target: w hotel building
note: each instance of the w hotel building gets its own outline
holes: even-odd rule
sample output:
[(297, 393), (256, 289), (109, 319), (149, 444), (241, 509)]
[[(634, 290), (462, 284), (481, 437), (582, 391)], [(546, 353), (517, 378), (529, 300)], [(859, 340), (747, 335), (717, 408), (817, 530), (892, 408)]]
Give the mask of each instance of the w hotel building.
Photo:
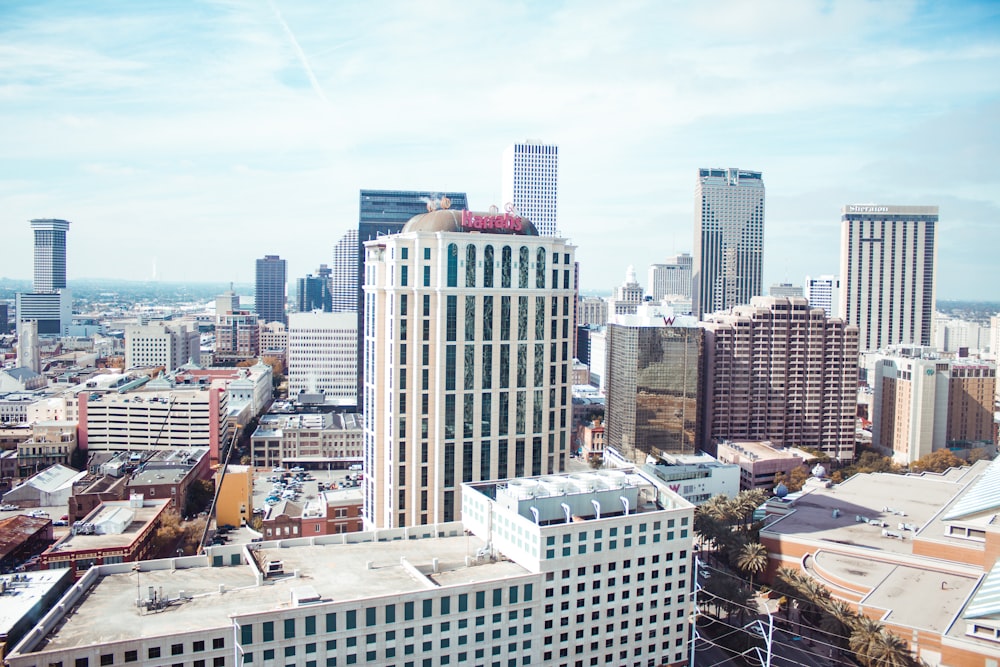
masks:
[(559, 237), (539, 237), (531, 222), (512, 213), (475, 213), (447, 208), (413, 216), (400, 233), (366, 242), (364, 329), (365, 518), (369, 527), (394, 527), (452, 521), (459, 517), (460, 485), (465, 482), (554, 473), (563, 470), (570, 442), (573, 311), (576, 298), (573, 247)]
[(847, 205), (842, 210), (841, 237), (841, 285), (839, 315), (860, 328), (859, 346), (862, 351), (881, 349), (894, 344), (931, 345), (932, 317), (935, 305), (935, 229), (938, 219), (938, 206)]

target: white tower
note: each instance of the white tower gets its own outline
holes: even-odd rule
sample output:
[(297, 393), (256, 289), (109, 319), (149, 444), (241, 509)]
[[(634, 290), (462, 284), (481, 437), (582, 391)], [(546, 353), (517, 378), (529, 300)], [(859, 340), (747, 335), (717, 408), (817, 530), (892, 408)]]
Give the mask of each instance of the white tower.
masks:
[(558, 236), (557, 218), (558, 146), (528, 141), (509, 146), (503, 153), (502, 186), (503, 204), (512, 203), (520, 215), (529, 219), (534, 225), (540, 236)]

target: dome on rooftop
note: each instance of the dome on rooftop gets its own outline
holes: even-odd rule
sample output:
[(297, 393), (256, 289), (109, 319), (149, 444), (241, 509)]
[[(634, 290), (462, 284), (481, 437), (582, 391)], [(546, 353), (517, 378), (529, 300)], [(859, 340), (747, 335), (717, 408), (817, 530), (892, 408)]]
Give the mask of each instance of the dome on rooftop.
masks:
[[(414, 216), (403, 226), (402, 233), (415, 232), (472, 232), (537, 236), (537, 230), (531, 221), (514, 213), (491, 212), (472, 212), (445, 208), (441, 208)], [(463, 226), (463, 218), (469, 219)]]

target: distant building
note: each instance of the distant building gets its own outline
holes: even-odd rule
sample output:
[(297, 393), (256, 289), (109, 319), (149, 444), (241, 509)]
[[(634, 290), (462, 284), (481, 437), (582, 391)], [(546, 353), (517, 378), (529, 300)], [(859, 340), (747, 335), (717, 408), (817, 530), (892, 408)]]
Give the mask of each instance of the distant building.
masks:
[(26, 507), (41, 507), (62, 506), (66, 505), (71, 494), (73, 483), (83, 477), (87, 473), (79, 472), (67, 466), (56, 464), (32, 476), (3, 495), (3, 503), (8, 503)]
[(749, 305), (733, 307), (732, 311), (712, 314), (703, 325), (706, 331), (705, 447), (710, 453), (717, 441), (770, 441), (779, 447), (794, 446), (815, 448), (838, 460), (853, 460), (855, 451), (858, 378), (857, 328), (837, 319), (829, 319), (820, 308), (811, 308), (804, 298), (754, 297)]
[(614, 290), (614, 295), (608, 301), (608, 319), (612, 320), (613, 316), (635, 314), (638, 307), (643, 301), (643, 291), (641, 285), (637, 282), (636, 273), (633, 266), (629, 264), (624, 282)]
[(762, 270), (765, 211), (765, 190), (761, 173), (733, 168), (703, 168), (699, 170), (695, 194), (695, 232), (692, 268), (693, 312), (699, 319), (710, 313), (749, 303), (752, 297), (762, 295)]
[(72, 323), (71, 314), (72, 296), (67, 288), (66, 273), (66, 236), (70, 222), (58, 219), (34, 219), (30, 221), (34, 236), (34, 278), (32, 292), (15, 294), (15, 306), (17, 317), (17, 330), (20, 335), (22, 322), (37, 321), (37, 334), (43, 336), (63, 336)]
[(804, 295), (802, 286), (794, 285), (791, 283), (774, 283), (769, 289), (769, 296), (778, 297), (803, 297)]
[(527, 141), (508, 146), (503, 153), (501, 194), (504, 205), (511, 203), (518, 214), (532, 221), (540, 236), (559, 236), (557, 220), (558, 168), (558, 147), (554, 145)]
[(357, 374), (356, 361), (357, 321), (354, 313), (296, 313), (289, 316), (287, 371), (289, 396), (294, 396), (300, 392), (319, 393), (335, 398), (345, 405), (357, 406), (356, 386)]
[(184, 513), (189, 490), (196, 481), (209, 479), (211, 475), (209, 465), (210, 457), (208, 448), (187, 448), (179, 450), (160, 450), (144, 461), (127, 483), (129, 493), (139, 494), (148, 499), (168, 499), (171, 512)]
[[(16, 514), (0, 520), (0, 572), (10, 572), (30, 558), (43, 552), (54, 540), (52, 522), (50, 518)], [(0, 578), (0, 595), (7, 593), (6, 585), (10, 580), (6, 578)], [(0, 658), (2, 658), (6, 636), (0, 633)], [(6, 612), (5, 605), (6, 599), (0, 597), (0, 611)], [(7, 613), (0, 613), (0, 620), (7, 617)]]
[(286, 261), (275, 255), (268, 255), (256, 261), (255, 304), (256, 315), (261, 323), (279, 321), (287, 324), (285, 311), (287, 279)]
[(217, 316), (215, 328), (215, 345), (213, 357), (216, 363), (235, 362), (242, 361), (256, 357), (260, 354), (260, 322), (257, 315), (244, 311), (233, 311)]
[(315, 310), (325, 312), (332, 312), (332, 295), (330, 289), (330, 276), (314, 276), (310, 274), (297, 280), (296, 311), (300, 313), (307, 313)]
[(358, 277), (359, 263), (358, 256), (359, 250), (358, 229), (354, 228), (347, 231), (337, 242), (333, 251), (333, 263), (331, 267), (331, 299), (333, 312), (355, 312), (358, 307), (358, 296), (359, 282)]
[(834, 275), (822, 275), (817, 277), (806, 276), (805, 282), (804, 295), (812, 307), (822, 308), (828, 317), (839, 317), (839, 302), (840, 280)]
[(650, 265), (648, 272), (647, 293), (655, 301), (659, 301), (669, 295), (675, 295), (690, 299), (691, 295), (692, 264), (693, 260), (689, 253), (683, 253), (670, 258), (666, 262)]
[(268, 414), (261, 417), (258, 427), (251, 436), (251, 453), (253, 465), (258, 468), (285, 467), (301, 467), (307, 469), (347, 469), (350, 465), (359, 464), (363, 461), (363, 424), (360, 415), (355, 413), (316, 413), (312, 414)]
[(359, 532), (363, 530), (362, 507), (363, 494), (359, 488), (320, 492), (318, 496), (303, 503), (285, 500), (270, 507), (264, 512), (261, 531), (265, 540), (300, 537), (311, 537)]
[(17, 445), (19, 474), (23, 477), (27, 477), (57, 464), (69, 467), (73, 453), (77, 448), (77, 423), (73, 421), (49, 421), (32, 424), (32, 437)]
[(943, 358), (934, 349), (917, 346), (895, 346), (875, 365), (872, 427), (873, 445), (893, 457), (895, 461), (905, 465), (943, 448), (962, 450), (985, 448), (991, 453), (996, 452), (994, 405), (996, 390), (996, 366), (993, 362), (968, 358)]
[(288, 330), (285, 324), (278, 322), (271, 322), (260, 327), (259, 332), (259, 352), (262, 357), (272, 357), (277, 359), (287, 366), (288, 337)]
[(126, 325), (125, 330), (125, 369), (140, 367), (162, 367), (167, 371), (172, 371), (192, 360), (197, 361), (200, 355), (200, 335), (197, 330), (186, 325), (161, 321), (143, 325)]
[(859, 329), (859, 349), (863, 351), (882, 349), (895, 344), (931, 345), (935, 292), (937, 206), (848, 205), (843, 207), (841, 214), (841, 270), (840, 315)]
[(606, 436), (606, 428), (601, 420), (596, 419), (582, 426), (581, 425), (579, 438), (581, 443), (580, 456), (587, 461), (603, 461), (605, 452)]
[(741, 489), (740, 483), (741, 477), (738, 465), (723, 463), (705, 453), (695, 454), (663, 454), (657, 462), (643, 467), (675, 492), (694, 505), (699, 505), (718, 495), (724, 495), (730, 498), (735, 498)]
[(594, 297), (580, 296), (578, 305), (580, 326), (604, 326), (608, 318), (608, 303), (606, 299), (599, 297)]
[(0, 303), (0, 335), (8, 335), (11, 331), (9, 324), (9, 308), (7, 303)]

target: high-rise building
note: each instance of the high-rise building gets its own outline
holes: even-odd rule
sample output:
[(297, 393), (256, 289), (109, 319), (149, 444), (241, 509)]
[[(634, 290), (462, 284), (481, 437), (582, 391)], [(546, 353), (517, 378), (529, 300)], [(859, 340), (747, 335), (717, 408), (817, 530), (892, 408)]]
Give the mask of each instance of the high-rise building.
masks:
[(504, 204), (512, 204), (518, 214), (531, 220), (541, 236), (558, 236), (557, 212), (558, 146), (528, 141), (510, 145), (503, 153), (501, 192)]
[(297, 283), (296, 306), (296, 312), (307, 313), (316, 310), (324, 312), (332, 312), (332, 302), (329, 277), (315, 276), (309, 273), (306, 277), (298, 279)]
[(765, 214), (765, 190), (761, 173), (736, 169), (701, 168), (699, 172), (695, 195), (695, 227), (692, 269), (693, 313), (700, 318), (710, 313), (749, 303), (752, 297), (762, 294), (763, 237)]
[(769, 289), (768, 294), (769, 296), (778, 297), (804, 297), (804, 291), (802, 286), (791, 284), (793, 283), (773, 283)]
[(624, 315), (635, 314), (638, 307), (643, 302), (643, 290), (637, 279), (634, 266), (628, 265), (624, 282), (615, 288), (613, 295), (608, 301), (608, 319), (612, 320), (616, 315)]
[(992, 451), (995, 445), (993, 408), (996, 391), (996, 367), (994, 363), (978, 359), (941, 357), (933, 348), (894, 346), (875, 365), (873, 412), (872, 417), (872, 444), (904, 466), (940, 449), (967, 450), (981, 447)]
[(810, 307), (803, 297), (754, 297), (749, 305), (734, 307), (731, 312), (712, 313), (703, 325), (706, 330), (705, 446), (711, 451), (715, 443), (723, 439), (738, 441), (769, 441), (778, 446), (795, 446), (815, 448), (838, 460), (853, 460), (855, 446), (858, 378), (858, 329), (838, 319), (829, 319), (821, 309)]
[(255, 308), (258, 319), (262, 323), (277, 321), (287, 324), (287, 318), (285, 313), (286, 299), (286, 261), (275, 255), (267, 255), (263, 259), (256, 259)]
[(162, 366), (167, 371), (172, 371), (191, 361), (197, 362), (200, 358), (200, 335), (197, 328), (192, 329), (185, 324), (177, 324), (160, 321), (144, 325), (126, 325), (125, 330), (125, 368)]
[(669, 295), (677, 295), (689, 299), (691, 295), (692, 263), (692, 256), (686, 252), (667, 259), (666, 263), (653, 264), (649, 266), (647, 292), (654, 301), (659, 301)]
[(9, 308), (7, 303), (0, 303), (0, 335), (4, 335), (10, 333), (9, 322), (9, 313), (8, 315)]
[(466, 193), (453, 192), (380, 190), (360, 190), (359, 222), (356, 239), (358, 244), (354, 285), (355, 303), (353, 310), (357, 313), (358, 332), (357, 349), (357, 363), (358, 381), (357, 392), (359, 404), (363, 404), (364, 380), (364, 314), (365, 302), (363, 292), (364, 260), (364, 243), (382, 236), (399, 233), (407, 222), (416, 215), (440, 208), (460, 211), (468, 208)]
[(697, 320), (690, 316), (676, 317), (670, 308), (650, 303), (639, 307), (637, 315), (614, 317), (606, 327), (607, 358), (606, 447), (615, 451), (621, 458), (639, 464), (645, 463), (648, 456), (658, 459), (661, 454), (693, 454), (701, 443), (703, 329), (697, 326)]
[(66, 235), (70, 222), (58, 219), (34, 219), (30, 221), (34, 236), (34, 279), (32, 292), (15, 294), (15, 303), (17, 330), (21, 331), (21, 322), (36, 321), (38, 335), (65, 335), (71, 323), (71, 313), (72, 297), (67, 288), (66, 269)]
[(574, 247), (559, 237), (539, 237), (529, 221), (514, 214), (474, 213), (443, 209), (414, 217), (400, 233), (366, 242), (364, 394), (366, 483), (365, 517), (367, 526), (392, 527), (448, 521), (460, 516), (459, 484), (468, 481), (554, 473), (564, 468), (570, 444), (574, 285)]
[(608, 319), (608, 301), (600, 297), (591, 296), (589, 297), (580, 297), (578, 309), (580, 326), (604, 326)]
[(360, 265), (359, 254), (358, 229), (352, 228), (345, 233), (336, 243), (333, 253), (333, 263), (331, 269), (331, 296), (333, 312), (354, 312), (358, 309), (359, 289), (358, 271)]
[(260, 352), (260, 323), (257, 315), (246, 311), (232, 311), (222, 315), (217, 315), (215, 327), (215, 337), (214, 360), (222, 362), (233, 362), (244, 361), (258, 356)]
[(840, 280), (834, 275), (821, 275), (817, 277), (806, 276), (805, 282), (804, 295), (811, 307), (822, 308), (828, 317), (839, 317), (839, 298)]
[(932, 341), (932, 319), (935, 305), (936, 227), (938, 216), (938, 206), (849, 205), (842, 208), (841, 239), (841, 270), (840, 315), (859, 328), (860, 336), (859, 344), (862, 351), (880, 349), (896, 344), (930, 345)]
[(288, 396), (294, 398), (301, 392), (320, 393), (345, 405), (356, 405), (357, 358), (356, 353), (356, 318), (353, 312), (340, 313), (302, 312), (289, 315), (287, 364), (288, 386)]
[(66, 234), (70, 224), (67, 220), (53, 219), (34, 219), (30, 221), (34, 236), (34, 274), (33, 291), (37, 293), (48, 292), (53, 292), (67, 287), (66, 274)]

